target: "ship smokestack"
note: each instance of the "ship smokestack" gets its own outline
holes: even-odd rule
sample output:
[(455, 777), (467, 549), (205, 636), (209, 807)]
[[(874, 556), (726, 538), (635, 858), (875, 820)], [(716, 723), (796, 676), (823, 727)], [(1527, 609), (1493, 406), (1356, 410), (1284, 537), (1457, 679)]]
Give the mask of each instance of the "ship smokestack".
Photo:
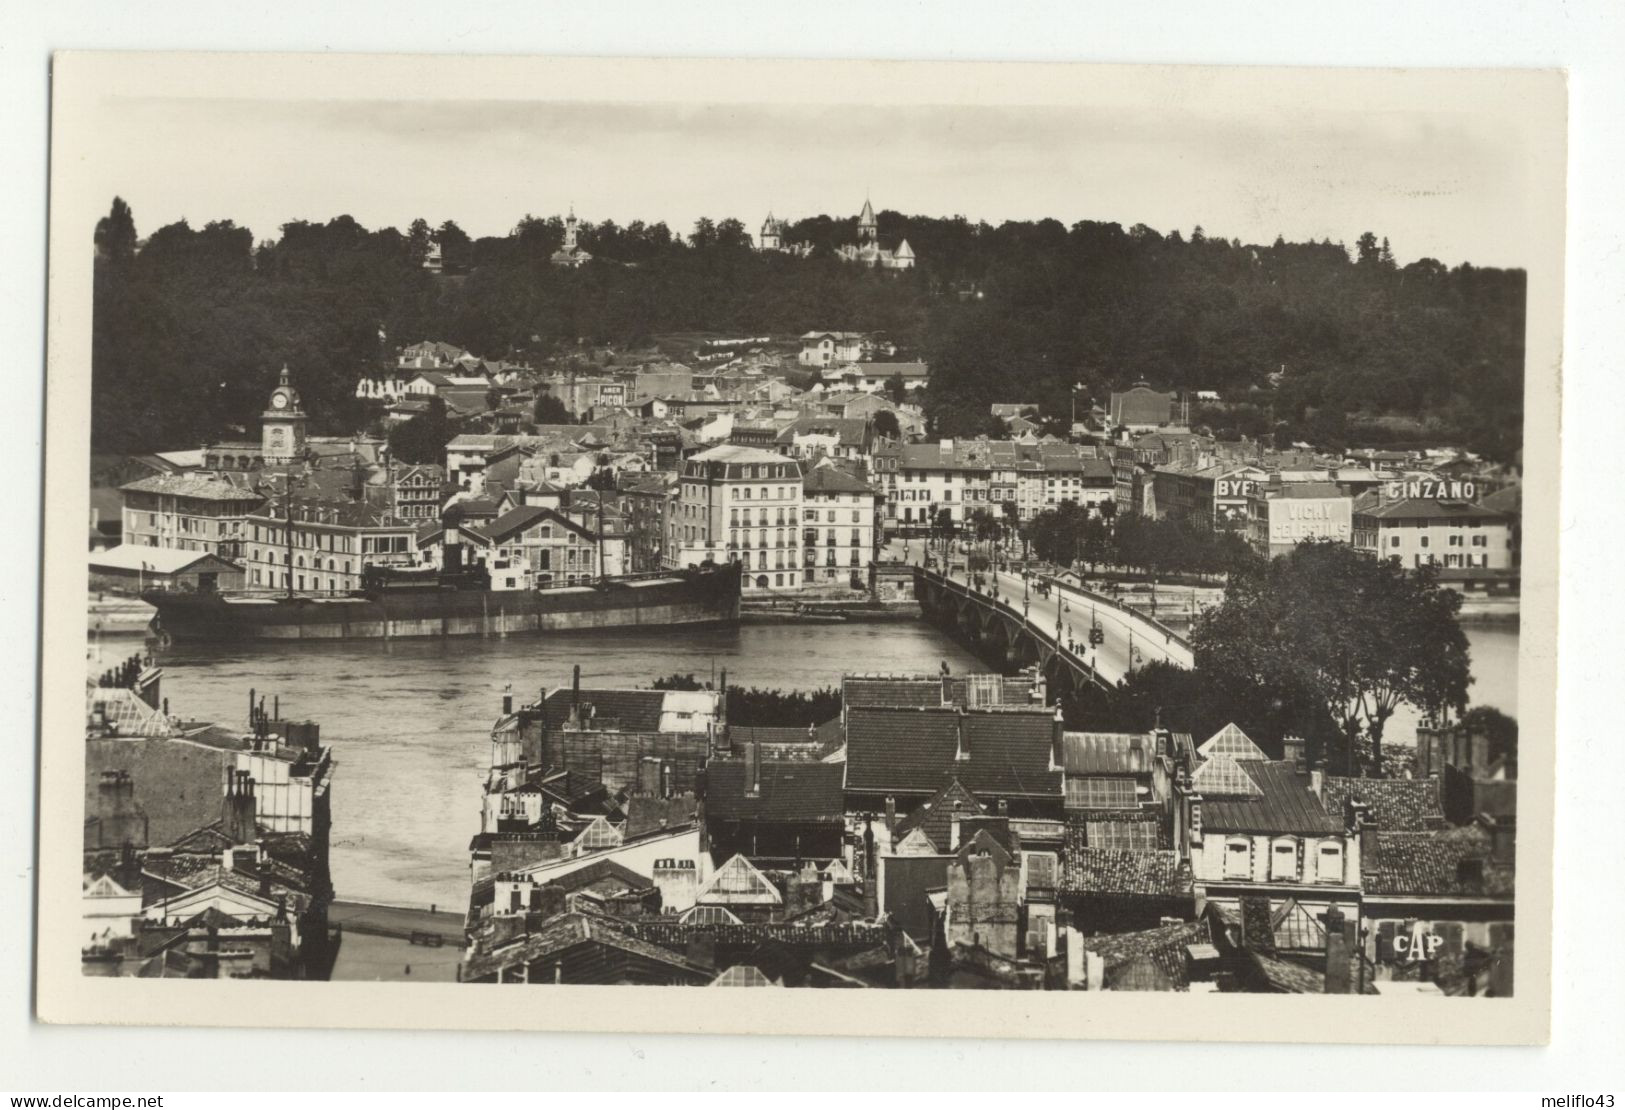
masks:
[(460, 525), (461, 511), (454, 507), (447, 510), (443, 517), (443, 572), (449, 574), (461, 573), (463, 567), (463, 556)]

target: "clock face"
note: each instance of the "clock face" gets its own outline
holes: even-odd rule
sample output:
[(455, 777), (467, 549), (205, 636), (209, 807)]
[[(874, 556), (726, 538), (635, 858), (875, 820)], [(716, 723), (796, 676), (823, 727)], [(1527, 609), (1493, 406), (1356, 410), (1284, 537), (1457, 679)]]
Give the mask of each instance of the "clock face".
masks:
[(285, 408), (288, 403), (287, 395), (277, 391), (272, 397), (271, 402), (273, 407), (279, 410)]

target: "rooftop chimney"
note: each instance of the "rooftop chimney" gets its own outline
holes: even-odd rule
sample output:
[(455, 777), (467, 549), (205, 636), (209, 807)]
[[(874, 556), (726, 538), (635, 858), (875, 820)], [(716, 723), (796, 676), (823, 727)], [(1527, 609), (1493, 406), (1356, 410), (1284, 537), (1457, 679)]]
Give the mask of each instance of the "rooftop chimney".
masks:
[(1294, 764), (1295, 768), (1300, 772), (1307, 770), (1305, 754), (1305, 742), (1303, 738), (1294, 736), (1288, 736), (1283, 739), (1283, 759)]
[(1362, 870), (1376, 864), (1379, 852), (1378, 834), (1380, 830), (1378, 823), (1370, 818), (1368, 813), (1362, 811), (1359, 833)]
[(967, 725), (968, 714), (964, 707), (960, 707), (955, 714), (956, 732), (956, 760), (963, 761), (968, 761), (971, 757)]
[(1496, 863), (1510, 866), (1515, 863), (1515, 815), (1505, 814), (1486, 818), (1486, 823), (1491, 840), (1490, 859)]
[(1061, 702), (1057, 699), (1052, 722), (1051, 766), (1052, 770), (1061, 770), (1064, 766), (1064, 717)]
[(760, 797), (760, 756), (758, 741), (752, 740), (745, 743), (744, 752), (745, 797)]
[(226, 792), (222, 800), (222, 831), (233, 845), (252, 843), (256, 840), (256, 827), (255, 782), (247, 770), (227, 771)]
[(1326, 940), (1326, 961), (1324, 975), (1324, 989), (1326, 994), (1351, 994), (1351, 979), (1350, 970), (1351, 944), (1346, 930), (1347, 920), (1335, 901), (1328, 908), (1324, 916)]

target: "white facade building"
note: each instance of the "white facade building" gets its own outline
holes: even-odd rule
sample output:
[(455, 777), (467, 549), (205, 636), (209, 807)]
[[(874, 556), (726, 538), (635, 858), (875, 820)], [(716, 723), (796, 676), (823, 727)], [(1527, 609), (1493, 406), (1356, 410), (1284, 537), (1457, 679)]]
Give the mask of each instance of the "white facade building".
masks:
[(803, 500), (802, 467), (796, 460), (758, 448), (723, 444), (692, 456), (683, 463), (674, 496), (667, 503), (663, 562), (669, 569), (735, 561), (744, 568), (743, 586), (746, 592), (796, 588), (801, 584), (800, 533)]

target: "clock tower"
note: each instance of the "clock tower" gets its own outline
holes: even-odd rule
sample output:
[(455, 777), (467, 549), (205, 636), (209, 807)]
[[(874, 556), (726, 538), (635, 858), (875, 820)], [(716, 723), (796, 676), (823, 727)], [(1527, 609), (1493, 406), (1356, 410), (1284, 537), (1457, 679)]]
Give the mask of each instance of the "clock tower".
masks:
[(262, 414), (262, 428), (263, 436), (262, 457), (264, 462), (272, 465), (289, 463), (300, 457), (304, 449), (306, 413), (302, 410), (298, 393), (290, 384), (288, 369), (285, 364), (281, 371), (278, 385), (271, 394), (267, 408)]

